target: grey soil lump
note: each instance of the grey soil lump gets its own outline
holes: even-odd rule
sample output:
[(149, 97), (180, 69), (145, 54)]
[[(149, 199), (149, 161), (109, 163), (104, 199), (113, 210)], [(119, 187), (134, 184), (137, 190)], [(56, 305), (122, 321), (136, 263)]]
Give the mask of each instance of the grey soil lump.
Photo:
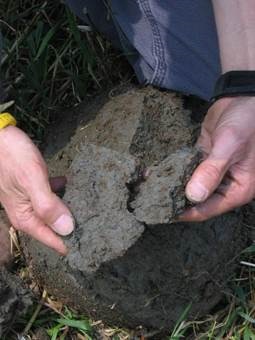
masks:
[[(192, 123), (189, 111), (183, 109), (182, 99), (174, 94), (149, 88), (144, 89), (132, 89), (106, 101), (102, 105), (92, 104), (79, 109), (82, 122), (67, 145), (49, 158), (49, 163), (52, 174), (62, 174), (68, 172), (69, 181), (63, 198), (70, 206), (76, 219), (77, 227), (74, 233), (64, 240), (70, 249), (69, 255), (63, 259), (43, 246), (27, 238), (23, 238), (24, 250), (37, 278), (46, 285), (47, 289), (65, 302), (90, 315), (112, 323), (125, 325), (133, 327), (141, 325), (154, 328), (169, 329), (187, 306), (192, 302), (191, 316), (197, 316), (209, 312), (220, 300), (228, 282), (232, 276), (236, 267), (234, 259), (247, 244), (247, 236), (242, 227), (242, 213), (231, 213), (201, 224), (169, 224), (174, 216), (185, 207), (184, 186), (199, 158), (193, 147), (195, 131), (197, 126)], [(89, 111), (91, 117), (86, 121), (86, 115)], [(144, 172), (150, 175), (144, 179)]]
[(113, 150), (86, 143), (72, 162), (70, 180), (66, 190), (65, 199), (71, 209), (75, 214), (76, 222), (78, 227), (76, 232), (67, 244), (70, 251), (67, 258), (69, 264), (72, 268), (87, 272), (93, 271), (99, 268), (101, 264), (124, 254), (130, 246), (134, 244), (144, 231), (144, 226), (136, 220), (134, 216), (127, 210), (127, 204), (129, 193), (126, 183), (130, 182), (136, 170), (136, 163), (134, 158), (127, 154), (121, 154)]
[(173, 153), (158, 164), (149, 167), (145, 170), (148, 174), (146, 180), (141, 183), (137, 189), (137, 193), (130, 204), (137, 220), (146, 224), (147, 225), (155, 225), (171, 223), (176, 215), (184, 210), (187, 202), (185, 198), (184, 191), (185, 184), (193, 170), (199, 161), (199, 153), (193, 148), (189, 148), (185, 147)]

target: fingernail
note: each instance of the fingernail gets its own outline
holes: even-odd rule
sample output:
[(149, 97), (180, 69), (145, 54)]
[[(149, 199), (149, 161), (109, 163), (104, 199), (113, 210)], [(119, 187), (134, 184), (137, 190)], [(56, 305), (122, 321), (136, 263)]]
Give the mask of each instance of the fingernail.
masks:
[(200, 182), (193, 182), (189, 184), (187, 191), (187, 197), (190, 201), (195, 203), (202, 202), (207, 199), (209, 192)]
[(69, 235), (74, 229), (74, 221), (72, 217), (70, 215), (64, 214), (65, 215), (61, 215), (51, 227), (52, 227), (52, 229), (60, 235), (65, 236)]

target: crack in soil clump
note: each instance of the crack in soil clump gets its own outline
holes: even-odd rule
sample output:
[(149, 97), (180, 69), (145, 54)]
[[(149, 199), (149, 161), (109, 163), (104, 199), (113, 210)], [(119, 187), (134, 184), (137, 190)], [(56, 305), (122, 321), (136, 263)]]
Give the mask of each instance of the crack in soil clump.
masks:
[[(90, 315), (118, 325), (135, 327), (141, 325), (162, 330), (171, 328), (188, 304), (192, 303), (190, 317), (207, 313), (220, 301), (228, 281), (232, 276), (236, 267), (234, 259), (247, 244), (247, 233), (242, 227), (242, 212), (233, 212), (203, 223), (171, 223), (176, 215), (188, 205), (183, 192), (187, 181), (200, 159), (200, 155), (193, 146), (197, 125), (192, 122), (190, 111), (183, 109), (182, 98), (170, 93), (147, 88), (129, 90), (101, 104), (99, 100), (80, 109), (79, 118), (82, 122), (64, 148), (50, 155), (49, 162), (52, 175), (67, 171), (69, 179), (64, 198), (74, 214), (77, 224), (75, 232), (64, 240), (71, 252), (63, 259), (47, 248), (28, 238), (23, 239), (24, 250), (37, 278), (54, 294), (63, 301)], [(48, 141), (52, 149), (52, 138)], [(67, 130), (67, 126), (63, 125), (62, 130)]]
[(131, 213), (133, 213), (135, 209), (135, 208), (132, 207), (132, 204), (135, 200), (138, 194), (140, 189), (140, 185), (145, 181), (146, 181), (146, 172), (149, 171), (145, 168), (141, 166), (138, 166), (130, 181), (126, 183), (126, 186), (129, 192), (129, 196), (127, 202), (127, 210)]

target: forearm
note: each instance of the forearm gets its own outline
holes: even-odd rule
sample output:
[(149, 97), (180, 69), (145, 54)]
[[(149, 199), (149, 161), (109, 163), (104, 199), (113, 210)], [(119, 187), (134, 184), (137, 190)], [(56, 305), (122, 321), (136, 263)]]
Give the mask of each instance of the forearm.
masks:
[(212, 0), (213, 4), (217, 29), (220, 48), (220, 54), (223, 73), (232, 70), (255, 70), (255, 0)]

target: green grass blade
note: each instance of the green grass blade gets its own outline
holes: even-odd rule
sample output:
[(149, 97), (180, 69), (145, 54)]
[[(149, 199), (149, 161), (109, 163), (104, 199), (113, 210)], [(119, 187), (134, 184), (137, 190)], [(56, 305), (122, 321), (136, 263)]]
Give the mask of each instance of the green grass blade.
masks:
[(248, 254), (255, 253), (255, 244), (252, 245), (246, 248), (242, 251), (242, 254)]
[(37, 61), (41, 56), (45, 50), (46, 47), (48, 47), (49, 42), (52, 38), (54, 35), (56, 31), (57, 27), (54, 27), (50, 29), (45, 36), (42, 41), (39, 48), (36, 56), (34, 60)]
[(187, 329), (185, 326), (184, 322), (187, 317), (192, 305), (192, 303), (190, 303), (185, 309), (183, 313), (181, 315), (177, 321), (176, 325), (172, 333), (169, 338), (169, 340), (178, 340), (183, 336)]
[(56, 326), (52, 328), (47, 331), (48, 334), (51, 338), (51, 340), (56, 340), (62, 327), (62, 325), (56, 325)]
[(92, 330), (92, 328), (90, 324), (87, 320), (74, 320), (63, 318), (59, 319), (57, 319), (57, 322), (63, 326), (67, 326), (80, 330), (87, 332), (91, 332)]
[(240, 316), (248, 322), (252, 324), (255, 324), (255, 319), (253, 318), (247, 314), (241, 311), (237, 314)]

